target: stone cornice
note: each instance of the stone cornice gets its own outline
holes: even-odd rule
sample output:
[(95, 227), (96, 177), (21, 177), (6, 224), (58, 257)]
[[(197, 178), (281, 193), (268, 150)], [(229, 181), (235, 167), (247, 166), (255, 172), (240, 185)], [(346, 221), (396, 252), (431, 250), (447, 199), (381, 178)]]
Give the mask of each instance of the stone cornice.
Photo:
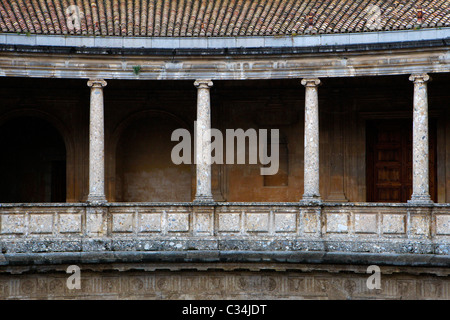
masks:
[[(23, 273), (40, 266), (47, 271), (60, 269), (59, 265), (76, 264), (83, 264), (85, 269), (89, 269), (88, 265), (98, 265), (94, 268), (106, 270), (117, 268), (117, 263), (124, 264), (121, 269), (149, 269), (153, 270), (166, 269), (170, 264), (170, 269), (174, 271), (178, 269), (199, 269), (203, 270), (214, 269), (224, 269), (230, 271), (235, 269), (266, 270), (274, 270), (281, 271), (307, 268), (307, 264), (322, 265), (343, 264), (348, 266), (357, 265), (372, 265), (404, 267), (440, 268), (435, 270), (422, 270), (422, 272), (445, 276), (449, 276), (449, 269), (450, 255), (422, 254), (365, 253), (355, 252), (295, 251), (241, 251), (213, 250), (209, 251), (197, 250), (195, 251), (153, 251), (149, 252), (137, 251), (76, 252), (34, 253), (22, 253), (0, 254), (0, 274), (11, 272), (13, 267), (20, 268), (14, 273)], [(391, 270), (391, 272), (399, 272), (399, 270)], [(30, 270), (22, 267), (29, 266)], [(128, 268), (125, 264), (131, 264)], [(365, 268), (361, 268), (364, 273)]]
[(202, 79), (221, 80), (312, 78), (368, 76), (450, 72), (450, 49), (447, 45), (438, 47), (427, 47), (395, 49), (375, 51), (329, 52), (277, 54), (268, 55), (262, 50), (261, 54), (218, 55), (206, 56), (191, 54), (173, 56), (159, 55), (151, 56), (120, 53), (102, 55), (59, 53), (50, 53), (30, 50), (24, 52), (14, 49), (0, 51), (0, 76), (68, 78), (86, 78), (145, 80), (198, 80)]
[(403, 42), (419, 43), (424, 41), (441, 40), (448, 40), (450, 36), (450, 27), (424, 29), (350, 33), (271, 36), (234, 36), (212, 37), (153, 37), (93, 36), (59, 35), (0, 33), (0, 44), (11, 45), (43, 46), (58, 47), (89, 48), (98, 48), (109, 49), (113, 48), (134, 49), (166, 49), (170, 50), (193, 49), (209, 50), (213, 49), (260, 48), (266, 49), (273, 48), (291, 48), (333, 46), (346, 46), (374, 44), (380, 45), (389, 43), (390, 45)]

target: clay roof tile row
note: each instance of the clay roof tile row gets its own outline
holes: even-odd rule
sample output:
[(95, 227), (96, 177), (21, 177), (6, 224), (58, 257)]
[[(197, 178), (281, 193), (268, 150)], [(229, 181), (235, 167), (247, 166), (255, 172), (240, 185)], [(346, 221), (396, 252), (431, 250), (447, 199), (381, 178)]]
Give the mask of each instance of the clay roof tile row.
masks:
[(252, 36), (271, 36), (294, 35), (309, 33), (336, 33), (420, 28), (446, 26), (450, 26), (450, 0), (445, 0), (0, 0), (0, 32), (43, 34), (65, 34), (110, 36), (195, 37)]

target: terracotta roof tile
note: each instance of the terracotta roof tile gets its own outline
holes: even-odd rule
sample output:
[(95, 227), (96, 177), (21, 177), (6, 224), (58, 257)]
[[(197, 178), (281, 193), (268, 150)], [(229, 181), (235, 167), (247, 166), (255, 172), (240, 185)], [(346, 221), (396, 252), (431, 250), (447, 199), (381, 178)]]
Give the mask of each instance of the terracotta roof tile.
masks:
[(2, 29), (4, 32), (9, 31), (14, 31), (14, 27), (13, 27), (10, 19), (8, 14), (6, 12), (1, 2), (0, 3), (0, 18), (2, 18)]
[[(405, 29), (450, 26), (450, 2), (445, 0), (268, 0), (80, 0), (0, 0), (0, 31), (5, 32), (41, 34), (73, 34), (115, 36), (180, 36), (185, 37), (196, 36), (238, 36), (293, 35), (313, 33), (334, 33)], [(78, 16), (78, 24), (71, 25), (68, 21), (72, 19)], [(79, 8), (79, 17), (74, 8)]]
[(182, 34), (182, 36), (193, 36), (194, 34), (194, 29), (198, 11), (199, 7), (199, 0), (195, 0), (193, 1), (192, 2), (192, 7), (189, 16), (189, 22), (187, 26), (186, 34)]

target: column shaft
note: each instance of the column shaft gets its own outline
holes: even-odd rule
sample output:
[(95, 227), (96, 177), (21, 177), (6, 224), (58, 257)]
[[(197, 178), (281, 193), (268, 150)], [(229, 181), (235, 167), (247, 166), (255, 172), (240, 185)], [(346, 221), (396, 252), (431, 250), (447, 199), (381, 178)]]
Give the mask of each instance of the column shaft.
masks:
[(320, 79), (304, 79), (300, 82), (306, 87), (305, 100), (305, 122), (304, 145), (304, 188), (303, 201), (320, 201), (319, 182), (319, 117), (318, 94), (318, 87), (320, 83)]
[(429, 139), (428, 106), (427, 83), (431, 78), (426, 74), (422, 74), (418, 75), (411, 75), (410, 80), (414, 82), (413, 113), (413, 172), (412, 176), (413, 190), (412, 196), (409, 202), (416, 203), (432, 203), (429, 191)]
[(106, 86), (106, 81), (100, 79), (88, 80), (88, 86), (91, 87), (90, 108), (90, 119), (89, 142), (89, 189), (88, 202), (106, 202), (105, 193), (105, 175), (104, 152), (104, 112), (103, 87)]
[(198, 88), (197, 99), (197, 112), (196, 135), (196, 192), (195, 201), (209, 202), (213, 201), (211, 186), (211, 123), (210, 100), (210, 88), (213, 84), (211, 80), (198, 80), (193, 84)]

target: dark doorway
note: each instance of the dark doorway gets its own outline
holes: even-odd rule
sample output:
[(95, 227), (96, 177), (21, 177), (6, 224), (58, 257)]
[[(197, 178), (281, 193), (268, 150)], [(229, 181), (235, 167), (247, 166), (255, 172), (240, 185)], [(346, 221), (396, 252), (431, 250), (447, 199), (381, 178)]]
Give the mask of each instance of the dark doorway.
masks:
[(32, 117), (19, 117), (9, 121), (0, 127), (0, 149), (2, 153), (0, 160), (0, 202), (6, 203), (31, 202), (66, 202), (66, 152), (64, 142), (59, 132), (47, 121)]
[[(411, 199), (412, 191), (412, 119), (396, 119), (394, 120), (373, 120), (367, 122), (367, 201), (372, 202), (406, 202)], [(436, 201), (437, 196), (436, 183), (437, 179), (436, 156), (436, 126), (434, 121), (430, 121), (429, 134), (429, 143), (430, 151), (429, 155), (430, 163), (430, 194), (433, 201)]]

